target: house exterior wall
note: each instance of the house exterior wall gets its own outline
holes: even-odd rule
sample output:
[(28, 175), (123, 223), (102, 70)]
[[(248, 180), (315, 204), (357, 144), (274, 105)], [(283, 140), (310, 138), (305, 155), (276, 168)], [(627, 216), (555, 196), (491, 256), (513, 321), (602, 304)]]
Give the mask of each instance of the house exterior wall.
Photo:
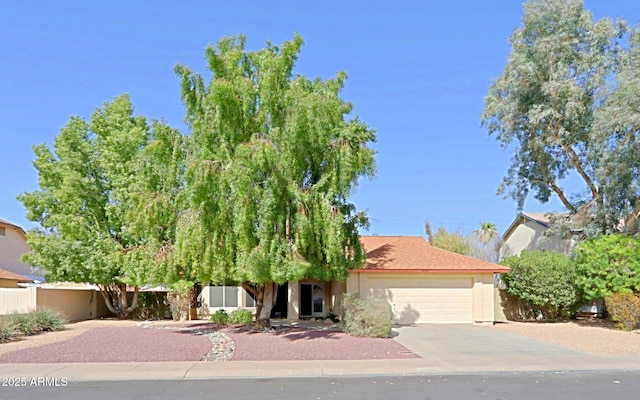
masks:
[(290, 319), (299, 319), (300, 311), (299, 303), (299, 299), (300, 293), (299, 294), (300, 281), (290, 281), (288, 285), (288, 295), (287, 318)]
[(0, 224), (0, 227), (4, 227), (4, 234), (0, 236), (0, 268), (21, 275), (32, 275), (32, 268), (28, 264), (21, 262), (21, 256), (31, 251), (26, 242), (26, 238), (23, 232), (15, 227), (3, 224)]
[(565, 240), (555, 237), (551, 238), (543, 237), (544, 232), (548, 229), (539, 223), (525, 219), (524, 222), (516, 226), (505, 240), (500, 250), (500, 259), (511, 256), (519, 255), (524, 250), (545, 250), (554, 251), (562, 253), (568, 253), (573, 243), (571, 240)]
[[(458, 273), (454, 274), (440, 273), (417, 273), (381, 272), (361, 272), (357, 273), (350, 273), (349, 277), (346, 283), (346, 293), (359, 293), (361, 297), (366, 298), (373, 289), (372, 280), (388, 279), (389, 280), (399, 279), (406, 280), (409, 286), (412, 281), (417, 288), (425, 287), (419, 283), (430, 281), (437, 284), (438, 281), (457, 280), (462, 281), (468, 279), (470, 283), (471, 311), (470, 322), (479, 323), (494, 323), (494, 293), (493, 289), (494, 285), (493, 273)], [(468, 291), (461, 291), (459, 302), (468, 301)], [(447, 290), (446, 286), (441, 290)]]
[(18, 286), (18, 281), (7, 279), (0, 279), (0, 288), (17, 288)]

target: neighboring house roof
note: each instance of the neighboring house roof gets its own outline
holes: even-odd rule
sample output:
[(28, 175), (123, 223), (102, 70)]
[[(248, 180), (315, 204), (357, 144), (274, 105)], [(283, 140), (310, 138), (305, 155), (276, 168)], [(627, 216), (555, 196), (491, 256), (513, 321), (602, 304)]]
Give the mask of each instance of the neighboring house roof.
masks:
[(26, 277), (3, 269), (0, 269), (0, 279), (6, 280), (10, 280), (20, 282), (32, 282), (32, 280)]
[(417, 236), (362, 236), (361, 241), (367, 254), (367, 264), (361, 269), (353, 272), (365, 271), (370, 272), (445, 272), (454, 273), (477, 272), (508, 272), (509, 268), (482, 260), (441, 249), (431, 246), (423, 237)]
[(519, 225), (528, 221), (534, 222), (540, 225), (545, 228), (549, 228), (551, 222), (549, 216), (550, 215), (567, 215), (560, 213), (553, 213), (531, 212), (521, 212), (518, 216), (505, 232), (503, 236), (504, 239), (508, 238), (512, 233), (515, 228)]
[(3, 225), (8, 226), (14, 228), (19, 231), (22, 235), (26, 237), (26, 233), (23, 228), (19, 226), (1, 218), (0, 219), (0, 225)]

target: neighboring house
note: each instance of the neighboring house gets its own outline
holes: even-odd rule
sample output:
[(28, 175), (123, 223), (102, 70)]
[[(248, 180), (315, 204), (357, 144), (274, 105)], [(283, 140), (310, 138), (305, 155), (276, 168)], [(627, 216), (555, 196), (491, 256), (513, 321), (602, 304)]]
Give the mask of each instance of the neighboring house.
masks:
[(30, 281), (37, 280), (42, 281), (41, 273), (32, 270), (31, 266), (21, 261), (21, 256), (31, 251), (26, 241), (26, 232), (19, 226), (2, 219), (0, 219), (0, 268), (10, 272), (21, 275), (30, 279)]
[(28, 278), (18, 274), (2, 269), (0, 269), (0, 288), (19, 288), (18, 283), (29, 283), (33, 281)]
[[(321, 282), (309, 280), (288, 283), (280, 287), (272, 316), (293, 319), (326, 317), (330, 311), (339, 315), (343, 293), (358, 293), (362, 297), (372, 296), (386, 299), (391, 305), (394, 313), (393, 322), (397, 324), (424, 323), (494, 323), (494, 273), (508, 272), (509, 268), (433, 247), (423, 237), (385, 236), (365, 236), (360, 239), (367, 253), (367, 263), (362, 269), (352, 270), (346, 282)], [(210, 310), (244, 308), (254, 310), (255, 301), (244, 289), (234, 286), (203, 287), (200, 297)]]
[[(573, 237), (568, 239), (557, 237), (550, 237), (543, 235), (550, 227), (550, 221), (549, 216), (555, 213), (549, 213), (520, 212), (520, 214), (510, 226), (503, 236), (503, 244), (500, 250), (500, 259), (511, 256), (518, 256), (523, 250), (545, 250), (568, 254), (577, 242), (576, 237), (583, 232), (579, 230), (572, 231)], [(602, 314), (604, 305), (602, 300), (596, 300), (581, 307), (580, 313), (587, 314)], [(506, 320), (505, 315), (499, 315), (498, 320)], [(563, 214), (554, 214), (559, 216)]]
[(549, 228), (550, 224), (549, 213), (544, 213), (522, 212), (509, 227), (503, 236), (503, 243), (500, 250), (500, 259), (511, 256), (519, 255), (524, 250), (548, 250), (568, 254), (575, 243), (574, 239), (565, 239), (558, 237), (547, 237), (543, 235)]

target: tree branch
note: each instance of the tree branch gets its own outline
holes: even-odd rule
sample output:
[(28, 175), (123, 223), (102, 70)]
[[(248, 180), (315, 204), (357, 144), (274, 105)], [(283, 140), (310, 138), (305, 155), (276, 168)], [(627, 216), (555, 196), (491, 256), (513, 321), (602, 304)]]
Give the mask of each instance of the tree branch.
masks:
[(540, 154), (540, 150), (536, 150), (536, 152), (541, 170), (545, 178), (547, 183), (552, 189), (559, 197), (564, 206), (571, 212), (575, 212), (575, 208), (569, 201), (564, 194), (561, 188), (557, 186), (546, 165), (543, 161)]

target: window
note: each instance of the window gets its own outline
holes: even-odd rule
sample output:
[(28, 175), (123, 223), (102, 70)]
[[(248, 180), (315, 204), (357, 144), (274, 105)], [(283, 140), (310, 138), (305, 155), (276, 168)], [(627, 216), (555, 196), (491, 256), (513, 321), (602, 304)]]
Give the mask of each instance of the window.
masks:
[(6, 228), (4, 227), (0, 227), (0, 236), (5, 236), (6, 234)]
[(210, 288), (210, 292), (209, 307), (238, 307), (238, 299), (239, 287), (235, 286), (212, 286)]

